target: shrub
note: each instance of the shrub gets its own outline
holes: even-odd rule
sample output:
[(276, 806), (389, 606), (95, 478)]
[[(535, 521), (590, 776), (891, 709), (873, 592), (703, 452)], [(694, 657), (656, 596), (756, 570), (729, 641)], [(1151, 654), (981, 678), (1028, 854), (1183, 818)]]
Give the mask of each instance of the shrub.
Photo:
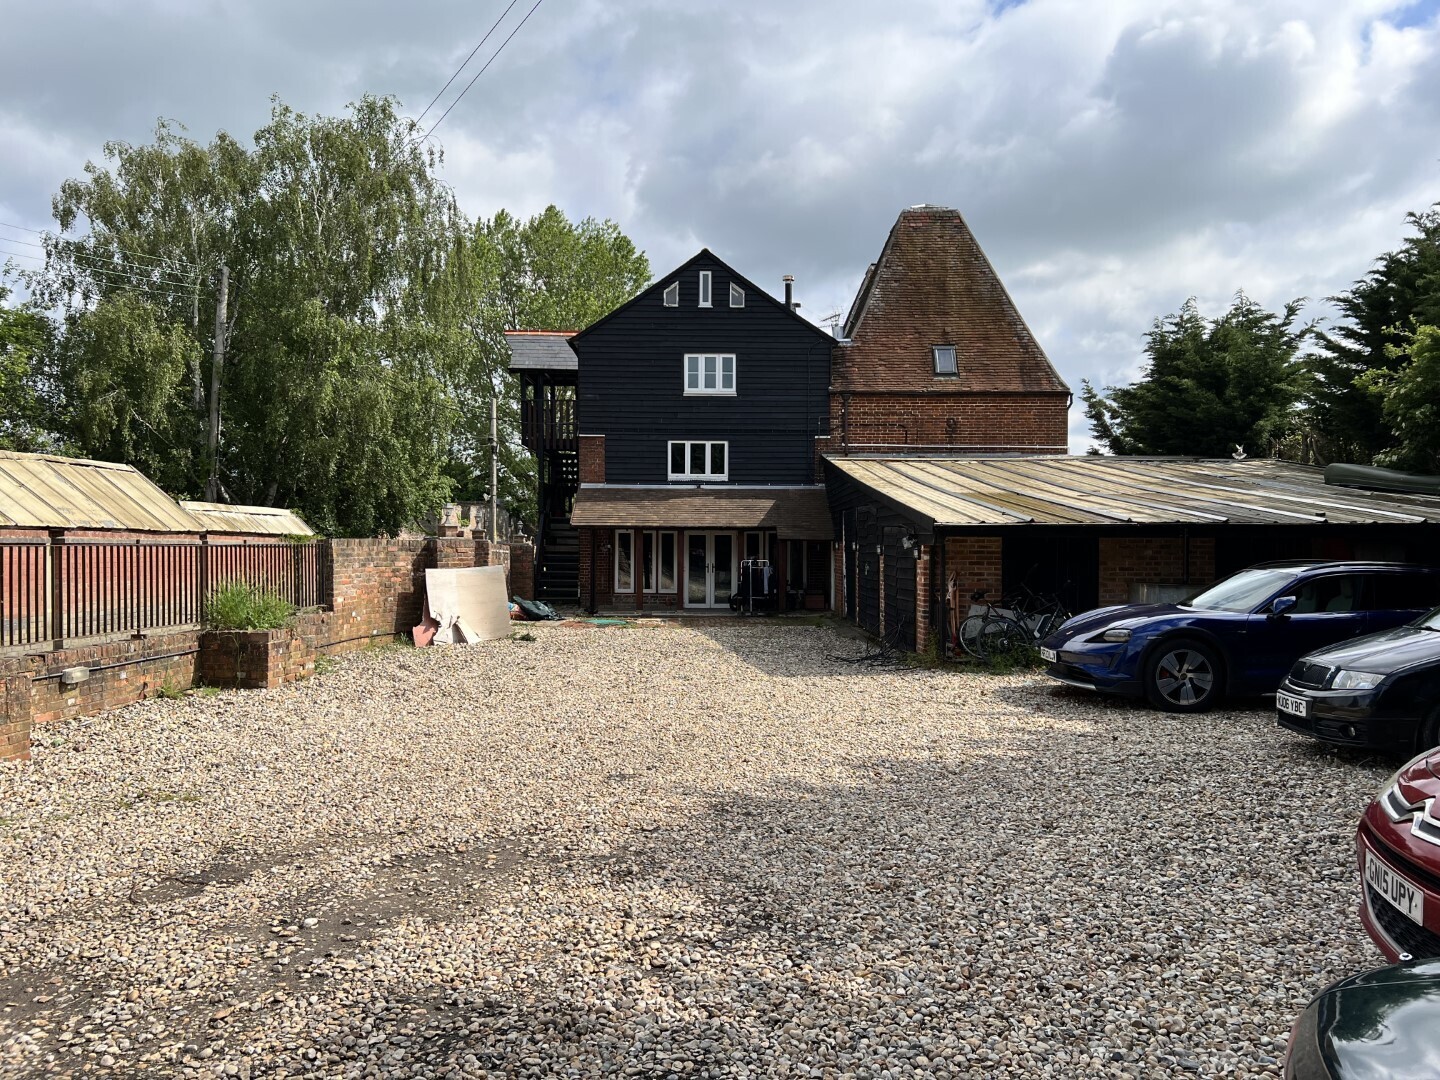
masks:
[(207, 600), (205, 618), (208, 628), (220, 630), (271, 630), (286, 627), (295, 612), (295, 607), (274, 592), (242, 583), (231, 583), (213, 590)]

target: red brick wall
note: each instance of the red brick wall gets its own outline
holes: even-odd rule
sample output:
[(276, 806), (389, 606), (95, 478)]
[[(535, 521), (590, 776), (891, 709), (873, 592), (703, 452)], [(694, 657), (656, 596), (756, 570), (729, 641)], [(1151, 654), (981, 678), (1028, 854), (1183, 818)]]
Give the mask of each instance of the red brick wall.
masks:
[(605, 435), (578, 435), (579, 482), (583, 484), (600, 484), (605, 482), (606, 472), (605, 449)]
[[(196, 683), (199, 630), (190, 630), (113, 641), (41, 653), (0, 661), (0, 675), (29, 675), (32, 718), (35, 724), (106, 712), (152, 696), (162, 688), (187, 689)], [(69, 668), (89, 668), (90, 674), (87, 680), (66, 686), (59, 675)]]
[(933, 549), (929, 547), (921, 547), (917, 549), (916, 570), (916, 613), (915, 618), (916, 652), (924, 652), (929, 644), (932, 613), (932, 601), (930, 585), (931, 562)]
[[(1129, 603), (1131, 582), (1174, 584), (1186, 583), (1183, 539), (1179, 537), (1107, 537), (1099, 539), (1099, 602), (1101, 606)], [(1215, 577), (1215, 552), (1213, 538), (1190, 538), (1189, 583), (1199, 588)]]
[(296, 631), (285, 629), (264, 631), (213, 631), (203, 634), (200, 642), (199, 669), (204, 684), (251, 689), (271, 689), (313, 674), (315, 651)]
[(534, 546), (525, 542), (512, 541), (509, 546), (510, 566), (510, 575), (509, 580), (511, 595), (530, 600), (534, 600)]
[(19, 675), (0, 679), (0, 760), (28, 759), (30, 755), (30, 739), (32, 723), (31, 686), (28, 676)]
[(952, 573), (957, 576), (962, 604), (967, 604), (970, 593), (978, 589), (988, 590), (990, 600), (998, 602), (1001, 596), (1002, 585), (1001, 538), (997, 536), (952, 536), (945, 539), (945, 563), (947, 576)]
[(817, 440), (817, 452), (830, 454), (859, 453), (903, 453), (907, 447), (922, 447), (959, 454), (987, 452), (1065, 454), (1068, 440), (1068, 394), (1006, 394), (931, 392), (922, 396), (867, 392), (847, 395), (838, 391), (831, 394), (829, 436)]

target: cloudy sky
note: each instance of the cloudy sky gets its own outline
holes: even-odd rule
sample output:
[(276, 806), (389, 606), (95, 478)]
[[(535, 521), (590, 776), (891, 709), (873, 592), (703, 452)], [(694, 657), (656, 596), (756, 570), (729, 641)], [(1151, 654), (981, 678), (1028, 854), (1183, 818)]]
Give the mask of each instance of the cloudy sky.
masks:
[[(526, 216), (553, 202), (572, 217), (611, 217), (647, 252), (657, 275), (707, 245), (753, 280), (778, 293), (782, 273), (794, 273), (805, 313), (815, 320), (845, 308), (900, 208), (927, 201), (961, 209), (1040, 340), (1069, 383), (1127, 381), (1138, 371), (1146, 328), (1192, 295), (1213, 315), (1241, 288), (1268, 307), (1308, 295), (1312, 316), (1404, 236), (1404, 214), (1440, 201), (1440, 0), (800, 0), (722, 4), (669, 0), (544, 0), (434, 134), (447, 154), (443, 174), (472, 218), (506, 209)], [(364, 92), (393, 94), (417, 116), (501, 13), (507, 0), (284, 0), (0, 0), (0, 223), (46, 229), (51, 194), (111, 140), (146, 141), (158, 116), (176, 119), (202, 142), (221, 129), (247, 136), (266, 121), (272, 93), (302, 111), (336, 112)], [(428, 118), (428, 126), (525, 15), (534, 0), (520, 0)], [(1086, 446), (1086, 424), (1072, 410), (1072, 450)]]

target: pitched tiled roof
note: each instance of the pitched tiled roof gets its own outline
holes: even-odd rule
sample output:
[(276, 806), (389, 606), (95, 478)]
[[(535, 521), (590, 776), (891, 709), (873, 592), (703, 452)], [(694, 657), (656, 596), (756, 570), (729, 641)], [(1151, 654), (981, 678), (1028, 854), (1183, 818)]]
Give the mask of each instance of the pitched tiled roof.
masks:
[(511, 351), (510, 370), (560, 370), (573, 371), (577, 369), (577, 359), (574, 353), (568, 346), (568, 339), (574, 335), (574, 331), (551, 332), (547, 331), (511, 331), (504, 334)]
[(633, 528), (751, 529), (776, 528), (779, 539), (829, 540), (834, 536), (825, 488), (697, 487), (581, 486), (575, 497), (570, 522), (577, 526)]
[(890, 233), (878, 261), (867, 272), (845, 322), (844, 336), (851, 342), (836, 349), (836, 388), (937, 389), (931, 351), (934, 345), (956, 345), (959, 374), (946, 384), (956, 391), (1070, 392), (1034, 337), (961, 214), (950, 207), (920, 206), (903, 210)]

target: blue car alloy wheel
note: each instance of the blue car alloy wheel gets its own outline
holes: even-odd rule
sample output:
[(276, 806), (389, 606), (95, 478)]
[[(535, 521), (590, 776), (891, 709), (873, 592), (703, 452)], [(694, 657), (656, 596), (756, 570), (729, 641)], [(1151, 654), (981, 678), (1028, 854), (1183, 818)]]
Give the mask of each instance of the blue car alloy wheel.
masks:
[(1222, 682), (1220, 664), (1213, 650), (1198, 641), (1186, 639), (1163, 641), (1156, 646), (1146, 664), (1145, 689), (1147, 697), (1154, 706), (1172, 711), (1196, 712), (1205, 710), (1219, 694)]

